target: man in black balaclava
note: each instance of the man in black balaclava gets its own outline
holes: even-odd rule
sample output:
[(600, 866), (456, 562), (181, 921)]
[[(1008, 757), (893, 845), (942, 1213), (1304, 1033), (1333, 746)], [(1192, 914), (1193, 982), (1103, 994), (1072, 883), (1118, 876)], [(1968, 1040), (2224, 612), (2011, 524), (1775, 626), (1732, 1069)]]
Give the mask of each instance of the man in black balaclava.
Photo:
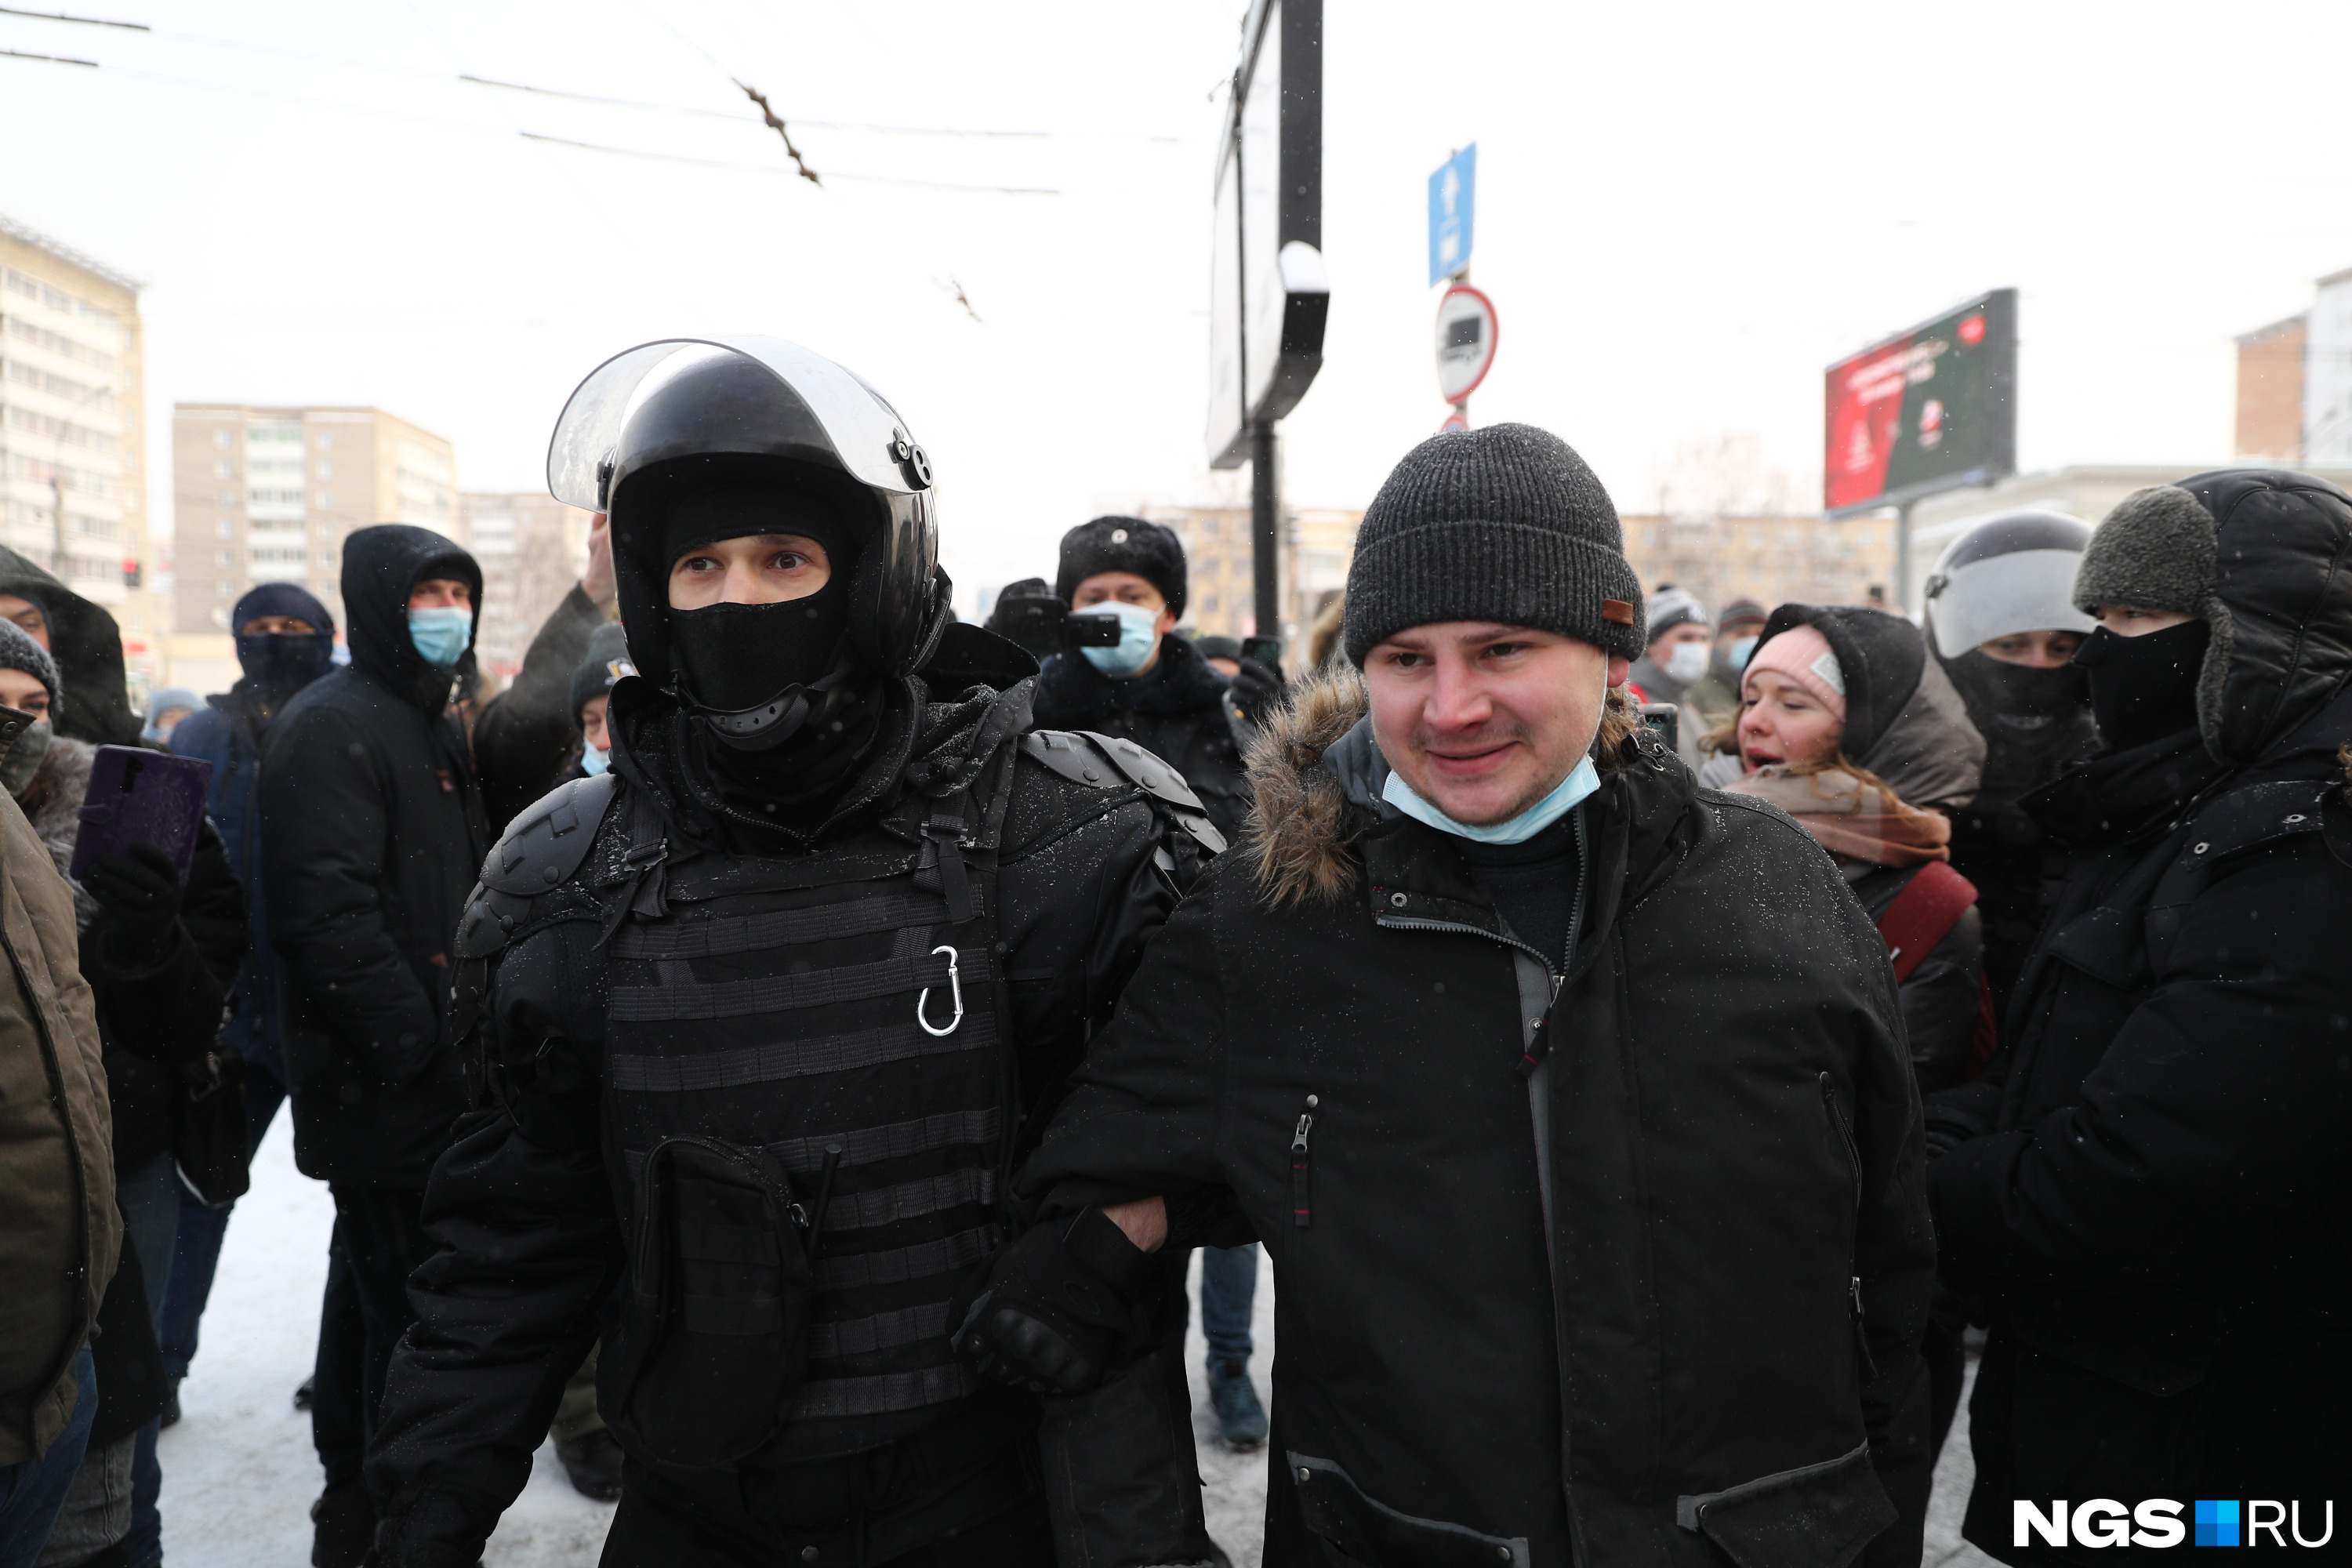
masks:
[(1974, 799), (1952, 810), (1952, 865), (1978, 888), (1984, 931), (1985, 972), (1999, 1017), (2040, 927), (2042, 897), (2051, 870), (2042, 831), (2019, 806), (2020, 798), (2088, 756), (2096, 745), (2084, 669), (2070, 661), (2095, 624), (2071, 602), (2074, 576), (2092, 531), (2078, 521), (2050, 511), (2025, 510), (1990, 519), (1964, 533), (1947, 550), (1927, 584), (1927, 619), (1932, 644), (1988, 748), (1981, 782)]
[(1976, 1479), (1962, 1533), (2008, 1563), (2073, 1561), (2037, 1538), (2014, 1539), (2014, 1499), (2280, 1499), (2249, 1505), (2249, 1541), (2269, 1510), (2299, 1506), (2307, 1539), (2352, 1465), (2352, 1332), (2341, 1308), (2352, 1267), (2351, 1074), (2344, 1070), (2352, 986), (2342, 938), (2352, 900), (2352, 815), (2345, 805), (2347, 740), (2352, 740), (2352, 496), (2315, 477), (2267, 469), (2204, 474), (2127, 496), (2091, 538), (2074, 586), (2074, 605), (2098, 624), (2076, 653), (2105, 748), (2020, 804), (2066, 856), (2042, 933), (2016, 985), (2011, 1038), (1981, 1082), (1932, 1097), (1927, 1110), (1928, 1186), (1945, 1272), (1978, 1283), (1991, 1322), (1970, 1410)]
[[(482, 1110), (434, 1172), (436, 1255), (410, 1282), (421, 1317), (394, 1364), (368, 1471), (386, 1513), (376, 1548), (386, 1568), (470, 1563), (526, 1478), (562, 1383), (600, 1331), (601, 1413), (628, 1460), (606, 1567), (784, 1562), (1034, 1566), (1091, 1550), (1086, 1477), (1134, 1472), (1133, 1447), (1187, 1429), (1181, 1356), (1146, 1356), (1112, 1403), (1141, 1422), (982, 1384), (948, 1349), (965, 1283), (1013, 1223), (1003, 1185), (1215, 833), (1181, 780), (1131, 747), (1031, 731), (1032, 659), (950, 611), (928, 458), (885, 402), (837, 365), (772, 339), (645, 346), (612, 362), (576, 394), (551, 447), (551, 486), (574, 505), (607, 502), (632, 671), (609, 688), (610, 772), (569, 784), (521, 815), (490, 856), (455, 944), (462, 1018), (488, 1079)], [(1159, 1563), (1209, 1557), (1195, 1489), (1141, 1500)], [(1150, 1292), (1116, 1310), (1138, 1343), (1159, 1343), (1177, 1305)], [(1049, 1523), (1044, 1475), (1066, 1504)]]
[[(257, 782), (264, 742), (272, 720), (298, 692), (332, 669), (335, 621), (323, 603), (297, 584), (257, 584), (236, 602), (231, 618), (242, 676), (227, 693), (214, 695), (172, 731), (170, 750), (212, 763), (207, 807), (247, 902), (247, 948), (224, 1039), (242, 1059), (249, 1142), (257, 1148), (287, 1095), (283, 1035), (278, 997), (278, 959), (268, 934), (261, 879)], [(213, 1207), (188, 1193), (183, 1199), (161, 1337), (166, 1373), (175, 1388), (189, 1368), (231, 1208)], [(347, 1295), (332, 1309), (347, 1321), (355, 1318), (358, 1303)]]

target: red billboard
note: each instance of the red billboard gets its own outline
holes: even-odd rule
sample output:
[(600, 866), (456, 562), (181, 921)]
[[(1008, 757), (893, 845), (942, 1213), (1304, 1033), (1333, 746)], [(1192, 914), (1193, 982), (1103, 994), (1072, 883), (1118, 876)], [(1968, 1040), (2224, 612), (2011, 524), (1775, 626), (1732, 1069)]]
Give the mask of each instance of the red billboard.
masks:
[(1825, 387), (1824, 506), (1832, 514), (1903, 502), (1942, 489), (1992, 482), (2014, 472), (2016, 304), (2014, 289), (1985, 294), (1912, 330), (1895, 335), (1828, 367)]

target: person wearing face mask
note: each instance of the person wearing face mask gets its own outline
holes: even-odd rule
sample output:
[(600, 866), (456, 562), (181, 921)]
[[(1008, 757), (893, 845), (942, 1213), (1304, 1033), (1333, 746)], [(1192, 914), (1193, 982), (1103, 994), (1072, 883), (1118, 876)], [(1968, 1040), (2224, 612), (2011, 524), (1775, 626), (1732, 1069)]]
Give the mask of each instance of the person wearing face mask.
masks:
[(168, 748), (171, 737), (182, 721), (204, 706), (203, 699), (193, 690), (183, 688), (166, 688), (150, 693), (148, 715), (142, 725), (142, 739), (151, 744)]
[(599, 626), (589, 637), (584, 658), (572, 674), (570, 690), (571, 705), (580, 733), (581, 752), (574, 777), (597, 777), (609, 771), (614, 733), (609, 721), (609, 695), (616, 681), (637, 673), (628, 656), (625, 629), (616, 622)]
[[(257, 1149), (286, 1096), (283, 1039), (278, 1011), (278, 960), (268, 931), (261, 883), (256, 787), (264, 740), (271, 721), (294, 695), (331, 668), (334, 620), (321, 602), (299, 584), (257, 584), (236, 602), (231, 616), (242, 676), (227, 693), (213, 696), (173, 730), (168, 749), (212, 763), (206, 807), (247, 902), (247, 942), (224, 1041), (241, 1060), (249, 1142)], [(199, 1326), (233, 1205), (215, 1208), (184, 1190), (163, 1317), (163, 1346), (166, 1375), (175, 1392), (164, 1425), (177, 1420), (176, 1390), (195, 1354)]]
[(1769, 616), (1767, 607), (1753, 598), (1740, 597), (1729, 601), (1718, 615), (1708, 674), (1695, 687), (1694, 705), (1715, 716), (1706, 728), (1711, 730), (1739, 712), (1742, 675)]
[(2011, 1499), (2298, 1498), (2305, 1539), (2320, 1535), (2323, 1499), (2337, 1499), (2336, 1558), (2343, 1556), (2342, 1480), (2352, 1469), (2352, 1326), (2343, 1311), (2352, 1265), (2352, 1077), (2346, 1068), (2352, 988), (2344, 937), (2352, 903), (2352, 816), (2345, 802), (2352, 727), (2352, 496), (2326, 480), (2288, 471), (2244, 469), (2210, 472), (2127, 496), (2090, 537), (2072, 599), (2097, 626), (2077, 651), (2103, 747), (2020, 803), (2065, 858), (2041, 936), (2015, 985), (2010, 1040), (1983, 1079), (1929, 1102), (1929, 1186), (1945, 1267), (1977, 1280), (1991, 1323), (1970, 1408), (1977, 1477), (1962, 1533), (2009, 1563), (2060, 1562), (2057, 1549), (2012, 1542)]
[(1630, 689), (1637, 701), (1673, 704), (1683, 710), (1678, 716), (1678, 753), (1695, 771), (1700, 764), (1699, 737), (1728, 719), (1734, 710), (1727, 703), (1704, 711), (1694, 698), (1709, 671), (1713, 643), (1710, 620), (1704, 604), (1686, 591), (1665, 584), (1649, 600), (1648, 644), (1633, 666)]
[(129, 702), (120, 626), (104, 606), (71, 592), (60, 580), (17, 552), (0, 546), (0, 618), (14, 624), (56, 660), (63, 684), (76, 694), (76, 700), (56, 719), (58, 735), (95, 744), (139, 744), (143, 726)]
[(80, 971), (94, 996), (111, 1118), (115, 1193), (124, 1231), (121, 1262), (99, 1310), (100, 1332), (92, 1346), (100, 1395), (88, 1449), (52, 1531), (45, 1561), (69, 1566), (95, 1559), (146, 1568), (162, 1558), (158, 1426), (168, 1395), (157, 1343), (178, 1220), (182, 1184), (174, 1166), (172, 1102), (215, 1042), (226, 998), (244, 952), (246, 926), (241, 895), (218, 835), (205, 823), (187, 875), (162, 849), (146, 843), (100, 858), (78, 883), (69, 875), (97, 746), (58, 732), (73, 700), (51, 657), (13, 621), (0, 619), (0, 704), (34, 719), (0, 762), (0, 776), (73, 889)]
[(1701, 791), (1621, 692), (1644, 638), (1638, 584), (1606, 489), (1565, 442), (1530, 426), (1502, 424), (1427, 440), (1399, 462), (1366, 510), (1349, 574), (1342, 674), (1307, 686), (1253, 753), (1254, 814), (1242, 850), (1215, 860), (1160, 934), (1017, 1185), (1043, 1218), (998, 1260), (958, 1346), (991, 1375), (1066, 1392), (1087, 1389), (1125, 1353), (1116, 1313), (1076, 1310), (1066, 1280), (1089, 1277), (1091, 1300), (1118, 1300), (1160, 1250), (1258, 1237), (1275, 1268), (1278, 1340), (1264, 1554), (1267, 1568), (1351, 1563), (1769, 1563), (1794, 1568), (1917, 1563), (1929, 1482), (1917, 1350), (1934, 1262), (1919, 1174), (1917, 1100), (1884, 945), (1818, 844), (1756, 800)]
[(2040, 829), (2020, 807), (2020, 798), (2092, 753), (2097, 743), (2084, 670), (2071, 659), (2094, 625), (2070, 600), (2074, 578), (2092, 530), (2074, 519), (2049, 511), (2023, 510), (1990, 519), (1954, 540), (1927, 582), (1925, 624), (1940, 661), (1988, 745), (1983, 777), (1976, 797), (1953, 811), (1952, 865), (1978, 888), (1984, 931), (1986, 972), (1998, 1019), (2004, 1016), (2015, 981), (2039, 930), (2050, 856)]
[(428, 1247), (420, 1219), (426, 1178), (467, 1100), (459, 1058), (446, 1037), (454, 931), (487, 842), (480, 791), (449, 699), (470, 654), (482, 577), (472, 557), (443, 536), (411, 525), (383, 524), (356, 531), (344, 542), (341, 585), (352, 661), (291, 694), (265, 731), (257, 794), (260, 877), (269, 937), (278, 960), (280, 1018), (299, 1169), (331, 1186), (338, 1242), (361, 1312), (361, 1350), (347, 1358), (322, 1334), (311, 1418), (327, 1482), (314, 1511), (314, 1562), (325, 1568), (359, 1563), (373, 1528), (373, 1511), (346, 1427), (356, 1410), (362, 1438), (372, 1426), (390, 1352), (412, 1316), (404, 1280)]
[[(1138, 518), (1108, 515), (1071, 529), (1063, 538), (1055, 593), (1069, 605), (1071, 616), (1116, 616), (1121, 630), (1118, 645), (1059, 650), (1044, 659), (1035, 711), (1041, 725), (1108, 734), (1129, 740), (1177, 768), (1205, 805), (1220, 832), (1231, 839), (1247, 803), (1240, 754), (1251, 723), (1280, 700), (1280, 679), (1255, 661), (1239, 661), (1240, 674), (1230, 683), (1212, 669), (1189, 640), (1174, 633), (1187, 600), (1187, 563), (1181, 542), (1170, 528)], [(1228, 689), (1244, 721), (1237, 725), (1226, 714)]]
[[(524, 811), (491, 854), (456, 940), (459, 1025), (486, 1077), (482, 1108), (433, 1172), (435, 1253), (410, 1282), (420, 1314), (394, 1362), (368, 1468), (385, 1511), (375, 1549), (385, 1568), (469, 1563), (524, 1482), (564, 1380), (596, 1339), (601, 1413), (627, 1460), (603, 1562), (610, 1568), (815, 1562), (914, 1568), (1024, 1568), (1055, 1560), (1055, 1530), (1086, 1532), (1073, 1479), (1190, 1436), (1181, 1353), (1153, 1358), (1109, 1397), (1139, 1428), (983, 1383), (950, 1353), (959, 1295), (1013, 1221), (1003, 1183), (1204, 853), (1219, 842), (1197, 797), (1134, 744), (1032, 728), (1033, 658), (952, 613), (929, 458), (886, 401), (844, 368), (778, 339), (645, 344), (610, 362), (574, 394), (550, 446), (553, 493), (608, 510), (630, 669), (603, 692), (611, 764)], [(1209, 1558), (1197, 1498), (1171, 1480), (1124, 1501), (1159, 1529), (1166, 1563)]]

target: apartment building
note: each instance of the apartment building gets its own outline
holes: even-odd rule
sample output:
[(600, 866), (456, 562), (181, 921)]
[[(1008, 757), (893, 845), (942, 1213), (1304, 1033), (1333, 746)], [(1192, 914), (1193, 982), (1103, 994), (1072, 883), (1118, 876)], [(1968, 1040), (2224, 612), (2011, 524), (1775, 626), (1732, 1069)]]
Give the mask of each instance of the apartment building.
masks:
[(150, 686), (162, 678), (163, 637), (170, 629), (167, 613), (152, 594), (144, 465), (142, 348), (138, 281), (15, 220), (0, 215), (0, 542), (59, 574), (75, 592), (107, 606), (120, 624), (133, 688)]
[(1628, 516), (1622, 519), (1627, 555), (1646, 592), (1669, 583), (1696, 594), (1712, 610), (1733, 597), (1752, 597), (1769, 606), (1790, 601), (1829, 605), (1870, 603), (1874, 588), (1883, 595), (1891, 588), (1895, 562), (1895, 521), (1891, 514), (1835, 520), (1804, 514), (1771, 516)]
[(180, 404), (173, 410), (174, 506), (174, 626), (182, 634), (226, 635), (234, 602), (255, 584), (274, 581), (300, 583), (330, 606), (345, 626), (339, 587), (342, 540), (359, 527), (392, 521), (417, 524), (468, 543), (458, 505), (454, 452), (448, 441), (380, 409), (341, 407), (271, 407), (222, 404)]
[(467, 493), (458, 496), (460, 522), (485, 577), (484, 606), (476, 642), (478, 663), (484, 674), (502, 685), (518, 673), (532, 636), (577, 583), (586, 565), (586, 541), (593, 514), (567, 505), (544, 493)]

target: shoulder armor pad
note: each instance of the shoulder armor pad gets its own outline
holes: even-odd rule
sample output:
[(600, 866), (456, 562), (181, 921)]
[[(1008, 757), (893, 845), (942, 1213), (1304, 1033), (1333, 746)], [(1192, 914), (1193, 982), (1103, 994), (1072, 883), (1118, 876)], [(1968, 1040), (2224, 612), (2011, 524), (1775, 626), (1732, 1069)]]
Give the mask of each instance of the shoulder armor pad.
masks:
[(2339, 781), (2315, 779), (2277, 781), (2228, 792), (2209, 802), (2193, 818), (2178, 863), (2183, 868), (2210, 865), (2221, 858), (2280, 837), (2323, 830), (2323, 808)]
[(1223, 852), (1226, 844), (1208, 819), (1204, 807), (1178, 770), (1130, 741), (1095, 732), (1034, 730), (1022, 735), (1020, 743), (1023, 753), (1063, 777), (1094, 788), (1109, 789), (1130, 785), (1142, 789), (1213, 853)]
[(543, 893), (572, 877), (585, 859), (619, 780), (610, 773), (593, 777), (569, 781), (519, 815), (488, 856), (481, 871), (482, 885), (494, 891), (529, 897)]

